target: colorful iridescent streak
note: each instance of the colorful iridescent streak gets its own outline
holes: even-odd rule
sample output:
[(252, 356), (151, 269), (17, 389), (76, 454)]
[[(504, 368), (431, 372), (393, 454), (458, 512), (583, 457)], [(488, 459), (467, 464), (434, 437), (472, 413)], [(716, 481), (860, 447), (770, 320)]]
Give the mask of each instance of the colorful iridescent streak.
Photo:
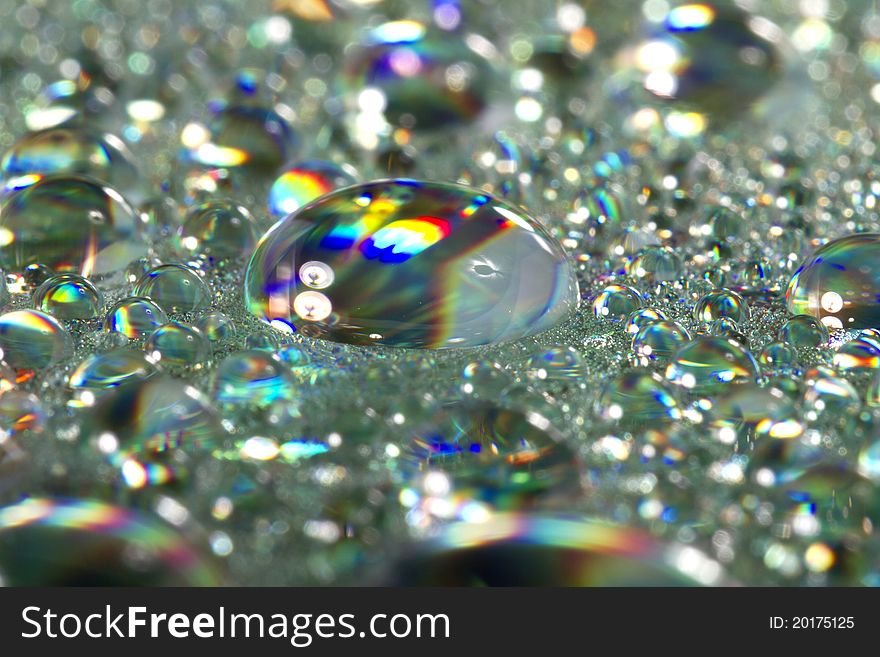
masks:
[(251, 312), (264, 320), (289, 322), (306, 335), (351, 343), (427, 348), (464, 347), (505, 341), (544, 331), (566, 317), (578, 302), (575, 274), (564, 252), (542, 226), (518, 208), (475, 189), (449, 184), (400, 179), (368, 183), (333, 192), (275, 225), (261, 240), (245, 273), (245, 299)]
[[(222, 583), (218, 569), (179, 533), (171, 527), (151, 518), (97, 501), (33, 498), (0, 509), (0, 577), (6, 586), (61, 586), (68, 585), (91, 586), (210, 586)], [(131, 554), (137, 554), (139, 558), (132, 562)]]
[(395, 221), (382, 228), (369, 237), (361, 244), (360, 250), (368, 260), (378, 258), (381, 262), (392, 263), (398, 263), (403, 262), (432, 246), (449, 235), (450, 231), (449, 224), (445, 220), (434, 217), (423, 216), (413, 219), (404, 219)]
[(356, 183), (354, 172), (350, 167), (344, 167), (327, 161), (313, 160), (300, 163), (284, 172), (274, 183), (269, 191), (268, 204), (269, 213), (277, 217), (283, 217), (295, 211), (314, 200), (338, 188)]
[(720, 565), (694, 548), (675, 544), (664, 545), (645, 532), (590, 520), (579, 520), (550, 516), (519, 514), (497, 514), (483, 522), (454, 524), (395, 564), (385, 583), (395, 585), (473, 586), (477, 583), (490, 586), (680, 586), (715, 585), (727, 583)]

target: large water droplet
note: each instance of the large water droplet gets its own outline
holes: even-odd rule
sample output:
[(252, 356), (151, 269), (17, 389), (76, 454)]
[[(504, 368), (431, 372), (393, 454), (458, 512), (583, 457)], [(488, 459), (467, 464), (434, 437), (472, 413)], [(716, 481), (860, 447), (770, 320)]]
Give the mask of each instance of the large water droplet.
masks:
[(480, 191), (458, 185), (400, 180), (374, 182), (339, 190), (275, 225), (262, 239), (248, 267), (245, 280), (245, 298), (251, 313), (266, 320), (288, 321), (306, 335), (350, 343), (429, 348), (474, 346), (515, 339), (547, 330), (569, 314), (578, 301), (577, 285), (573, 270), (562, 249), (536, 221), (512, 205)]
[(416, 550), (395, 562), (386, 578), (387, 585), (474, 586), (626, 586), (717, 585), (725, 582), (725, 573), (720, 565), (693, 547), (675, 544), (664, 545), (642, 531), (594, 521), (516, 514), (499, 514), (484, 523), (458, 523), (447, 528), (435, 540), (419, 545)]
[(847, 236), (830, 242), (813, 253), (796, 272), (789, 283), (786, 293), (788, 307), (793, 313), (811, 315), (818, 318), (827, 327), (833, 329), (855, 329), (880, 327), (880, 247), (880, 234), (866, 233)]

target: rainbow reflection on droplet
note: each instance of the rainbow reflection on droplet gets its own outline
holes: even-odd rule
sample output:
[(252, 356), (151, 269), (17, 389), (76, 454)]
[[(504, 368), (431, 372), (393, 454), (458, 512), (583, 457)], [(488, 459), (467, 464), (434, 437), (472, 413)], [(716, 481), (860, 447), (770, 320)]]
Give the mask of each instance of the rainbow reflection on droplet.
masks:
[(310, 160), (299, 163), (288, 169), (277, 178), (270, 189), (267, 203), (269, 213), (276, 217), (284, 217), (316, 199), (336, 189), (354, 184), (356, 180), (356, 172), (348, 165), (340, 165), (332, 162), (319, 160)]
[(168, 318), (164, 311), (150, 299), (143, 297), (128, 297), (119, 301), (110, 308), (105, 318), (104, 327), (107, 332), (116, 331), (131, 339), (136, 339), (146, 335), (167, 322)]
[(103, 296), (89, 280), (76, 274), (60, 274), (45, 281), (33, 294), (33, 302), (35, 307), (62, 320), (77, 319), (92, 319), (99, 315), (103, 301)]

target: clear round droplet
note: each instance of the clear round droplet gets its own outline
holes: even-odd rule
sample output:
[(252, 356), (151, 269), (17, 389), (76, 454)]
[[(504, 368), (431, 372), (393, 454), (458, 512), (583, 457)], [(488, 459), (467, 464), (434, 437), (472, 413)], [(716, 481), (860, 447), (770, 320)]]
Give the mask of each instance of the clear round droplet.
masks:
[(601, 319), (605, 319), (615, 322), (621, 322), (625, 320), (632, 314), (642, 307), (643, 303), (642, 297), (638, 291), (626, 285), (612, 284), (604, 288), (595, 298), (592, 306), (594, 315)]
[(144, 351), (160, 368), (191, 367), (195, 369), (201, 369), (207, 365), (210, 360), (212, 352), (209, 340), (195, 327), (178, 322), (171, 322), (153, 331), (144, 343)]
[(22, 188), (50, 175), (82, 175), (99, 180), (118, 190), (134, 202), (140, 202), (144, 194), (144, 189), (136, 163), (124, 142), (113, 134), (99, 132), (80, 126), (75, 127), (63, 126), (29, 133), (18, 139), (4, 154), (0, 163), (0, 176), (3, 188), (7, 192)]
[(168, 313), (175, 313), (190, 312), (207, 308), (211, 302), (211, 292), (209, 287), (198, 273), (193, 269), (184, 265), (174, 264), (159, 265), (145, 274), (137, 283), (134, 288), (134, 295), (148, 298), (152, 300)]

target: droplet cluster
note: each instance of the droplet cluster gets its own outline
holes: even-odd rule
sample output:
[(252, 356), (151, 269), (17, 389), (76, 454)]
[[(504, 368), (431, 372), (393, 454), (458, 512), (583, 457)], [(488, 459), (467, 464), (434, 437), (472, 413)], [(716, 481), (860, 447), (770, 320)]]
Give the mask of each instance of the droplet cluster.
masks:
[(880, 166), (880, 14), (869, 3), (583, 2), (384, 2), (112, 3), (0, 3), (0, 458), (0, 582), (13, 585), (398, 584), (871, 586), (880, 580)]

